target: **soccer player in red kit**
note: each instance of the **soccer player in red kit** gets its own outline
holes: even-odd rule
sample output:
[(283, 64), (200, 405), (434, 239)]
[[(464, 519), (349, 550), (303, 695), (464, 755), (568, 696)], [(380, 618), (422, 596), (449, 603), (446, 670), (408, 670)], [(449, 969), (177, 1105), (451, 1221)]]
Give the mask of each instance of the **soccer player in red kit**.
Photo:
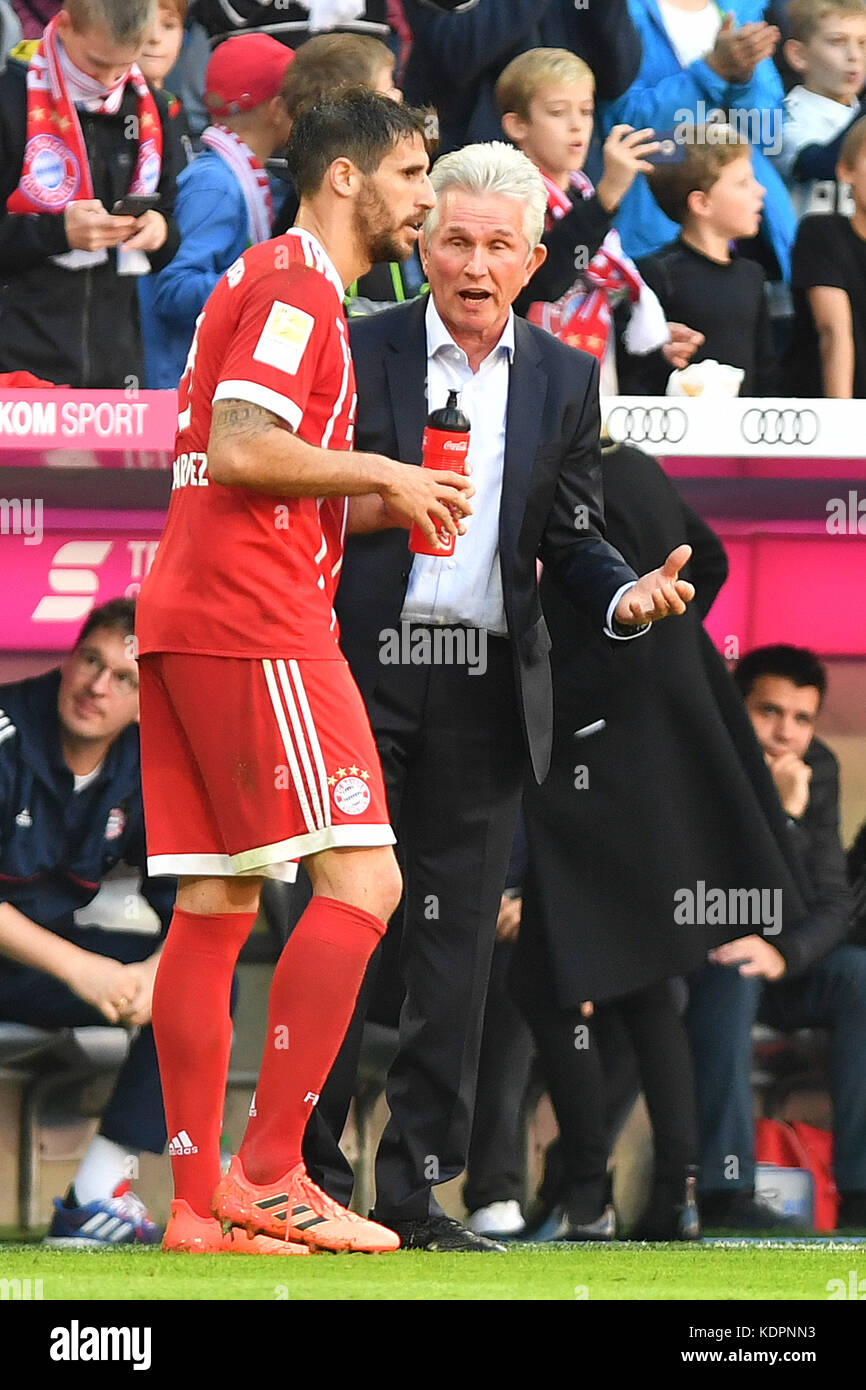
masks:
[[(420, 115), (369, 91), (358, 91), (299, 116), (289, 144), (289, 165), (301, 202), (296, 226), (284, 236), (249, 249), (229, 270), (204, 306), (179, 390), (179, 426), (170, 511), (157, 555), (141, 592), (136, 616), (141, 678), (141, 752), (150, 872), (179, 875), (177, 902), (154, 989), (153, 1022), (164, 1095), (175, 1190), (164, 1249), (306, 1254), (311, 1249), (383, 1251), (399, 1247), (397, 1235), (340, 1207), (310, 1181), (301, 1158), (302, 1135), (350, 1020), (367, 962), (400, 898), (401, 888), (379, 759), (362, 700), (339, 649), (333, 604), (346, 532), (419, 522), (433, 540), (436, 524), (460, 530), (471, 490), (465, 479), (350, 450), (357, 397), (342, 301), (345, 287), (377, 261), (407, 258), (433, 197)], [(236, 959), (256, 917), (263, 876), (293, 878), (299, 858), (308, 870), (314, 894), (274, 968), (264, 1057), (246, 1134), (228, 1175), (220, 1179), (219, 1138), (231, 1039), (229, 996)]]

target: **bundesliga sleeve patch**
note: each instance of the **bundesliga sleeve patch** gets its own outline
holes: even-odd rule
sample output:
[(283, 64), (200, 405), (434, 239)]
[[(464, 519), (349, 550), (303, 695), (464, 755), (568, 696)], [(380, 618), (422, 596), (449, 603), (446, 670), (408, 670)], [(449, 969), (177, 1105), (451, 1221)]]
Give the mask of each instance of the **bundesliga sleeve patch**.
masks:
[(273, 367), (288, 374), (296, 375), (312, 333), (315, 323), (313, 316), (298, 308), (280, 301), (275, 301), (256, 345), (253, 355), (254, 360)]

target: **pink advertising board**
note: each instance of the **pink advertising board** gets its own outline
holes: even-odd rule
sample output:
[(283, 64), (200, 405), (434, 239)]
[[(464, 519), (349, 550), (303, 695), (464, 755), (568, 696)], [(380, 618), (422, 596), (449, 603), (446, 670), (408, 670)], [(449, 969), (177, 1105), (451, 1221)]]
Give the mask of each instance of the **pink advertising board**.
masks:
[(34, 507), (29, 516), (23, 512), (21, 534), (0, 536), (0, 650), (62, 650), (70, 646), (86, 614), (95, 606), (115, 596), (135, 596), (156, 552), (164, 518), (160, 513), (90, 513), (79, 518), (67, 513), (46, 513), (42, 519)]

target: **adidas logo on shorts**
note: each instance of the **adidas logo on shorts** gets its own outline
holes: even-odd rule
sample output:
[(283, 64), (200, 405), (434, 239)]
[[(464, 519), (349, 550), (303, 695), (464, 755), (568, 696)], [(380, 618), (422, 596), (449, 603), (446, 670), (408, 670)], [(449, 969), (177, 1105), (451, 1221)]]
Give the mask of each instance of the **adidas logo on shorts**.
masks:
[(176, 1156), (189, 1155), (198, 1153), (198, 1147), (194, 1145), (189, 1135), (185, 1130), (181, 1130), (176, 1136), (172, 1138), (169, 1144), (169, 1156)]

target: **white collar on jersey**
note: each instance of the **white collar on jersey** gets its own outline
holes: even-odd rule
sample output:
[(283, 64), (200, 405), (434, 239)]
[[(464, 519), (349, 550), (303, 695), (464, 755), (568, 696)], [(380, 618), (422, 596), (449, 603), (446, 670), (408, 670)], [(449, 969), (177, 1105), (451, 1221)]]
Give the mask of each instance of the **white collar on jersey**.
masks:
[(337, 292), (341, 303), (345, 294), (345, 287), (331, 259), (318, 239), (310, 232), (301, 228), (291, 227), (285, 235), (296, 238), (301, 241), (305, 255), (305, 261), (307, 265), (320, 271), (331, 281)]

